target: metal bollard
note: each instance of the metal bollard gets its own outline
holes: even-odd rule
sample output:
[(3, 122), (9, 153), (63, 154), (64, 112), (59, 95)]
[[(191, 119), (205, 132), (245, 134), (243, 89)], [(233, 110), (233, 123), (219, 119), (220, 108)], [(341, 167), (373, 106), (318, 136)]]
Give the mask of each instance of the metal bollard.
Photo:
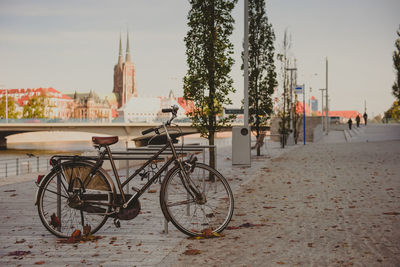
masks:
[(39, 157), (37, 157), (37, 172), (39, 172), (39, 164), (40, 162)]

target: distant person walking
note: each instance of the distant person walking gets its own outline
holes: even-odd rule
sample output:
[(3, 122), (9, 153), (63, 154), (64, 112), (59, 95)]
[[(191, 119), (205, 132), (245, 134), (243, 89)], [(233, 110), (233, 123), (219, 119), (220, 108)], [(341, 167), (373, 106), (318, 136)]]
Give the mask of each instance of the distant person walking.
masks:
[(365, 126), (367, 125), (367, 121), (368, 117), (367, 113), (365, 112), (363, 115)]
[(349, 128), (350, 131), (352, 128), (352, 123), (353, 123), (351, 118), (349, 118), (348, 123), (347, 121)]
[(357, 114), (356, 119), (357, 127), (361, 126), (360, 125), (360, 116), (358, 115)]

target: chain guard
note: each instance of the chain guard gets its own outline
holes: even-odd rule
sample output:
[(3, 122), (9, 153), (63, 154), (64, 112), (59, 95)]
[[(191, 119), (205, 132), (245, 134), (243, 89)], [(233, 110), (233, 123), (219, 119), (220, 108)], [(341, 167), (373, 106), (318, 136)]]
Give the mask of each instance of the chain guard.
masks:
[[(119, 212), (113, 214), (108, 217), (110, 217), (115, 218), (121, 220), (131, 220), (135, 218), (139, 213), (141, 209), (140, 201), (138, 200), (134, 201), (132, 201), (127, 208), (120, 208)], [(127, 200), (128, 199), (132, 196), (130, 195), (125, 195)], [(118, 195), (118, 200), (120, 197), (120, 195)]]

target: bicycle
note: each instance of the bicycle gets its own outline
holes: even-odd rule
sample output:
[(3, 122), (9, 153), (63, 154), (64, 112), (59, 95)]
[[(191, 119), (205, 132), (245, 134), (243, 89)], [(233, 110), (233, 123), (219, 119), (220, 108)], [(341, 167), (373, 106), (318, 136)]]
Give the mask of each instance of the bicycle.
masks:
[[(173, 167), (167, 171), (161, 184), (160, 197), (160, 207), (167, 222), (172, 222), (175, 227), (185, 234), (193, 237), (202, 235), (206, 232), (221, 233), (230, 221), (234, 211), (234, 198), (229, 185), (225, 178), (216, 170), (207, 165), (197, 162), (197, 158), (193, 155), (188, 159), (184, 160), (179, 157), (169, 133), (168, 128), (177, 115), (178, 106), (173, 106), (168, 109), (161, 109), (165, 113), (171, 113), (171, 118), (157, 127), (144, 130), (143, 135), (154, 132), (156, 137), (163, 130), (167, 138), (167, 143), (122, 183), (116, 168), (110, 146), (118, 142), (118, 136), (106, 137), (92, 137), (93, 142), (98, 151), (98, 156), (53, 156), (50, 161), (52, 169), (46, 176), (39, 176), (37, 182), (38, 187), (35, 204), (38, 208), (39, 217), (47, 230), (58, 237), (69, 237), (76, 229), (88, 234), (94, 234), (104, 225), (108, 218), (113, 218), (116, 227), (120, 227), (120, 220), (130, 220), (136, 217), (141, 209), (139, 199), (152, 183), (156, 181), (167, 168), (174, 162)], [(159, 159), (160, 154), (169, 148), (173, 154), (159, 169), (140, 189), (132, 187), (133, 194), (124, 193), (124, 187), (155, 160)], [(116, 185), (110, 176), (102, 167), (104, 160), (110, 161)]]

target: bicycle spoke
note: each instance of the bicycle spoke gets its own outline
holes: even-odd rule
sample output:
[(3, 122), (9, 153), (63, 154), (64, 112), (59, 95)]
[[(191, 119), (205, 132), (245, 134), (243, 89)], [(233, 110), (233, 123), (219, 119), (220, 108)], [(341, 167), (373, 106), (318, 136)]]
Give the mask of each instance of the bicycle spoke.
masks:
[[(210, 229), (216, 232), (221, 232), (229, 222), (233, 213), (233, 196), (227, 182), (218, 172), (206, 165), (196, 163), (193, 172), (190, 172), (190, 176), (191, 182), (199, 192), (200, 196), (192, 201), (187, 199), (188, 192), (183, 184), (183, 179), (180, 175), (179, 167), (164, 180), (162, 188), (162, 195), (164, 199), (166, 210), (171, 221), (179, 230), (188, 235), (193, 236), (202, 235), (205, 229)], [(214, 177), (212, 182), (208, 178), (212, 176)]]
[[(83, 184), (77, 180), (87, 178), (81, 176), (87, 174), (92, 170), (92, 166), (84, 162), (68, 162), (62, 164), (59, 172), (53, 171), (43, 182), (39, 191), (39, 201), (38, 209), (41, 220), (45, 227), (53, 234), (60, 237), (68, 237), (77, 229), (83, 231), (83, 226), (87, 225), (91, 225), (91, 233), (94, 233), (101, 228), (107, 219), (107, 214), (111, 209), (111, 204), (113, 192), (109, 180), (99, 171), (94, 172), (93, 176), (88, 188), (82, 188)], [(85, 209), (85, 205), (92, 205), (85, 202), (85, 195), (92, 196), (101, 196), (96, 199), (96, 205), (102, 207), (104, 211), (99, 210), (95, 213), (91, 213)], [(74, 193), (67, 194), (67, 189), (70, 180)]]

